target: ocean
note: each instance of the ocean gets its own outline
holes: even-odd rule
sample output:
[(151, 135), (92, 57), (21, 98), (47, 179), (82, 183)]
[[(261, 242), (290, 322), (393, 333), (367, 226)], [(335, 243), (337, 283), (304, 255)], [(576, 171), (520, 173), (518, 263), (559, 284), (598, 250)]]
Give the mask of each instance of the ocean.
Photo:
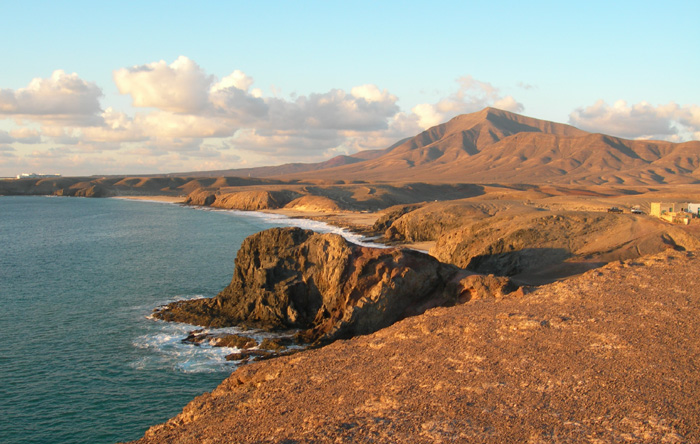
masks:
[(214, 296), (231, 281), (235, 254), (245, 237), (272, 226), (296, 225), (321, 231), (336, 231), (359, 243), (362, 239), (318, 222), (289, 219), (281, 216), (231, 211), (210, 211), (162, 203), (109, 199), (0, 196), (0, 358), (0, 442), (5, 444), (56, 443), (109, 443), (139, 439), (148, 427), (163, 422), (179, 412), (195, 396), (215, 388), (238, 365), (223, 359), (233, 349), (192, 346), (180, 342), (195, 326), (157, 321), (148, 317), (155, 307), (175, 300)]

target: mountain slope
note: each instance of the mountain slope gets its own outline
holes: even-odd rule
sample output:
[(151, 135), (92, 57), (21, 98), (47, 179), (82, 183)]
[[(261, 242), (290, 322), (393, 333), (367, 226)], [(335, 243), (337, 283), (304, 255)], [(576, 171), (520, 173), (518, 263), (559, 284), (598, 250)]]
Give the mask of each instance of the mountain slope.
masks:
[(314, 169), (313, 174), (303, 172), (280, 175), (280, 177), (301, 179), (310, 178), (357, 180), (416, 180), (432, 182), (567, 183), (578, 184), (600, 184), (605, 183), (624, 184), (693, 183), (700, 182), (700, 142), (696, 141), (677, 144), (661, 141), (628, 140), (600, 134), (592, 134), (568, 125), (540, 120), (492, 108), (487, 108), (479, 112), (458, 116), (448, 122), (431, 128), (384, 151), (377, 157), (338, 166)]

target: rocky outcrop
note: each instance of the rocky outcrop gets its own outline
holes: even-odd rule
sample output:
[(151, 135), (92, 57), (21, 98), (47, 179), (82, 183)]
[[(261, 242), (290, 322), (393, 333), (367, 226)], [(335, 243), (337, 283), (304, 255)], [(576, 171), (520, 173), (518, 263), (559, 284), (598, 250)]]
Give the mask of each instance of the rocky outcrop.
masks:
[(325, 196), (305, 195), (296, 199), (295, 199), (286, 205), (285, 208), (301, 211), (318, 212), (338, 212), (344, 210), (338, 202)]
[(81, 182), (70, 187), (57, 190), (54, 194), (60, 196), (87, 197), (93, 197), (97, 198), (102, 197), (111, 197), (116, 195), (113, 189), (104, 185), (99, 183)]
[(248, 211), (253, 211), (267, 209), (278, 209), (283, 207), (300, 195), (298, 193), (288, 190), (273, 191), (261, 190), (250, 190), (227, 193), (220, 193), (208, 188), (202, 188), (191, 192), (184, 203), (190, 205), (210, 206), (218, 208)]
[(672, 251), (667, 254), (610, 265), (566, 281), (543, 286), (522, 297), (512, 297), (432, 310), (422, 315), (406, 319), (380, 331), (348, 341), (338, 341), (321, 349), (239, 367), (216, 389), (195, 399), (176, 417), (149, 430), (138, 444), (203, 443), (374, 443), (378, 444), (473, 443), (697, 443), (700, 436), (700, 379), (697, 375), (700, 350), (700, 293), (700, 256)]
[(487, 219), (441, 235), (430, 253), (440, 260), (479, 273), (516, 277), (519, 281), (532, 284), (539, 284), (580, 273), (613, 261), (632, 259), (648, 254), (655, 254), (667, 249), (694, 250), (700, 248), (700, 239), (680, 228), (664, 223), (657, 219), (629, 214), (614, 214), (595, 212), (560, 212), (528, 213), (512, 216), (504, 215)]
[(431, 307), (456, 303), (465, 289), (460, 281), (464, 276), (463, 271), (454, 266), (441, 263), (432, 257), (412, 250), (371, 248), (355, 245), (336, 234), (321, 234), (297, 228), (274, 228), (251, 236), (245, 240), (236, 257), (234, 275), (230, 285), (214, 298), (174, 302), (156, 311), (155, 316), (164, 320), (216, 327), (239, 325), (268, 329), (300, 329), (299, 339), (305, 342), (324, 342), (373, 332), (408, 316), (421, 313)]
[(250, 190), (248, 191), (242, 191), (231, 193), (224, 193), (217, 195), (216, 200), (210, 205), (218, 208), (233, 209), (249, 211), (253, 211), (265, 209), (277, 209), (283, 207), (300, 194), (287, 190), (276, 191), (258, 190)]

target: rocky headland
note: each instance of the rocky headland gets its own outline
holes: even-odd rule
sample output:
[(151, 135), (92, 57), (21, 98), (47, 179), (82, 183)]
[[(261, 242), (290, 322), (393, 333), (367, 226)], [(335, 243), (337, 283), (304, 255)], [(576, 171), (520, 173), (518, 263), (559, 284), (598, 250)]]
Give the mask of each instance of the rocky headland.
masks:
[(158, 309), (153, 315), (160, 319), (210, 327), (242, 326), (268, 330), (298, 329), (297, 341), (307, 343), (325, 343), (338, 339), (371, 333), (409, 316), (416, 315), (436, 306), (454, 305), (487, 295), (501, 296), (517, 289), (507, 278), (476, 275), (452, 265), (442, 263), (427, 254), (407, 249), (365, 247), (353, 244), (336, 234), (323, 234), (291, 227), (265, 230), (246, 239), (237, 254), (232, 282), (214, 298), (175, 302)]
[(700, 259), (692, 253), (669, 250), (640, 260), (619, 261), (562, 282), (542, 286), (529, 293), (483, 299), (451, 307), (438, 307), (405, 319), (375, 333), (333, 343), (325, 347), (240, 367), (215, 390), (194, 399), (181, 413), (164, 424), (152, 427), (138, 443), (328, 443), (332, 442), (419, 443), (460, 442), (508, 443), (594, 442), (687, 443), (700, 441), (700, 333), (700, 292)]

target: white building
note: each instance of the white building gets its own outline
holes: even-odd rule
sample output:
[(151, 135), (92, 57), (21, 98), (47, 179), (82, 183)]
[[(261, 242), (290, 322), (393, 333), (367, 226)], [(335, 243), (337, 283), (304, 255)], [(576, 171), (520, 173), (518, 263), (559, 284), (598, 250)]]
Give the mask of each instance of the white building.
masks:
[(42, 178), (57, 177), (61, 177), (61, 174), (47, 174), (27, 173), (21, 173), (16, 176), (17, 179), (30, 178)]

